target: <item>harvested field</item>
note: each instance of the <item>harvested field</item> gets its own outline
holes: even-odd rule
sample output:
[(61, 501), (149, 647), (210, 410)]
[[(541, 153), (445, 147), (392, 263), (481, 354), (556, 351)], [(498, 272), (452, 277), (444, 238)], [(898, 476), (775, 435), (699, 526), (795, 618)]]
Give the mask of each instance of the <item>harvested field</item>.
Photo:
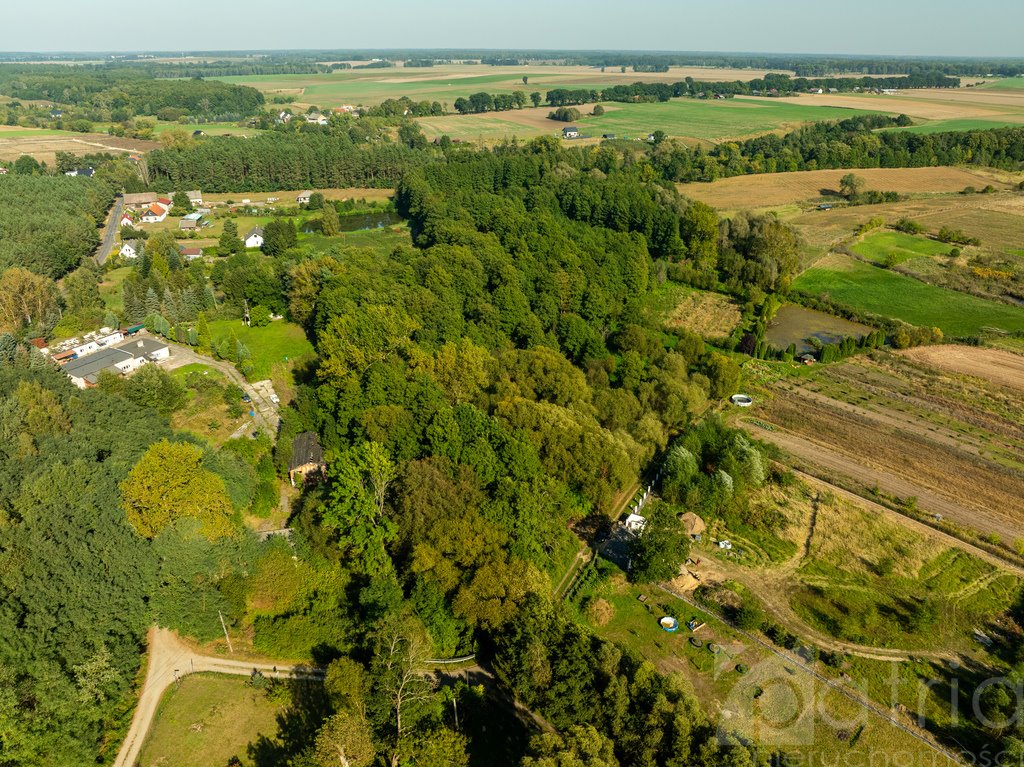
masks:
[(1024, 107), (1024, 100), (1019, 100), (1008, 105), (979, 102), (971, 99), (973, 91), (937, 90), (906, 91), (898, 95), (860, 94), (849, 93), (835, 94), (804, 94), (797, 96), (776, 98), (747, 96), (737, 97), (746, 100), (766, 101), (796, 104), (812, 107), (834, 107), (878, 111), (897, 114), (903, 113), (913, 118), (939, 120), (975, 117), (997, 119), (1020, 113), (1015, 104)]
[[(276, 198), (281, 205), (296, 205), (296, 197), (301, 190), (290, 190), (292, 191), (213, 193), (203, 195), (204, 202), (225, 202), (229, 200), (239, 204), (242, 199), (248, 199), (252, 202), (265, 203), (270, 196)], [(368, 201), (386, 201), (393, 197), (395, 190), (391, 188), (328, 188), (314, 190), (324, 195), (325, 199), (336, 200), (352, 199), (357, 200), (364, 199)]]
[[(772, 207), (838, 195), (840, 179), (850, 171), (865, 179), (865, 188), (907, 194), (946, 192), (958, 192), (967, 186), (983, 187), (989, 184), (1005, 189), (1010, 185), (994, 181), (989, 177), (968, 169), (951, 167), (929, 168), (828, 170), (766, 174), (725, 178), (709, 183), (678, 184), (677, 187), (682, 194), (704, 202), (716, 208), (726, 210)], [(830, 212), (822, 212), (817, 218), (834, 215)]]
[(158, 142), (119, 138), (103, 134), (86, 134), (78, 133), (19, 129), (11, 132), (0, 132), (0, 161), (12, 161), (23, 155), (29, 155), (41, 162), (54, 163), (56, 152), (61, 151), (74, 153), (79, 155), (100, 152), (123, 152), (143, 153), (162, 146)]
[(756, 430), (759, 437), (772, 441), (805, 463), (849, 478), (867, 488), (877, 487), (880, 491), (903, 499), (914, 497), (920, 509), (979, 532), (999, 535), (1008, 543), (1020, 538), (1024, 509), (1019, 499), (1024, 496), (1024, 413), (1019, 406), (1017, 395), (981, 379), (973, 382), (949, 376), (910, 361), (903, 355), (879, 354), (817, 369), (809, 378), (780, 380), (772, 386), (772, 397), (759, 408), (758, 418), (781, 427), (771, 431)]
[(949, 372), (983, 379), (991, 383), (1024, 392), (1024, 357), (1010, 352), (989, 348), (952, 345), (939, 345), (914, 348), (898, 352), (903, 356), (914, 361)]
[(665, 326), (674, 329), (683, 328), (704, 337), (713, 339), (727, 337), (741, 320), (741, 311), (734, 301), (722, 294), (694, 290), (682, 295), (676, 305), (668, 313), (665, 320)]

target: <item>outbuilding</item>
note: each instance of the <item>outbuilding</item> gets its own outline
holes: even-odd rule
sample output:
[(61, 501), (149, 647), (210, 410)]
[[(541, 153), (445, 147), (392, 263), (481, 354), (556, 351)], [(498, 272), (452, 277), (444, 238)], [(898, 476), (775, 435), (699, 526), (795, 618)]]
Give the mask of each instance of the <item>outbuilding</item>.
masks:
[(289, 464), (289, 478), (292, 485), (296, 486), (296, 475), (301, 482), (308, 480), (310, 476), (322, 474), (326, 467), (323, 450), (318, 438), (314, 432), (303, 432), (296, 436), (292, 443), (292, 454)]

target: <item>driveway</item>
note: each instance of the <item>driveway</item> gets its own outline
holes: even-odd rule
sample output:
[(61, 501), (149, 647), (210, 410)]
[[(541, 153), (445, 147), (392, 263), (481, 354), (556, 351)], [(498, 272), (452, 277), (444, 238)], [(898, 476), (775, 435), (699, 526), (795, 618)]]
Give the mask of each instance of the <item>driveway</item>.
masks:
[(212, 368), (223, 374), (229, 380), (240, 387), (252, 400), (251, 409), (254, 413), (254, 420), (258, 428), (267, 432), (272, 436), (276, 436), (280, 425), (280, 417), (277, 406), (269, 397), (273, 390), (268, 382), (257, 382), (250, 384), (232, 363), (199, 354), (189, 347), (169, 342), (171, 349), (171, 357), (160, 365), (168, 370), (173, 370), (189, 364), (201, 364)]
[(192, 673), (209, 672), (247, 676), (257, 669), (270, 677), (283, 678), (294, 676), (322, 679), (323, 671), (314, 667), (267, 663), (256, 663), (215, 656), (205, 656), (196, 653), (169, 629), (152, 627), (147, 636), (148, 650), (147, 673), (131, 725), (112, 767), (134, 767), (156, 714), (163, 692), (180, 678)]
[(114, 245), (114, 242), (122, 212), (123, 202), (123, 198), (119, 195), (115, 200), (114, 204), (111, 210), (106, 223), (102, 240), (95, 254), (96, 261), (101, 266), (104, 264)]

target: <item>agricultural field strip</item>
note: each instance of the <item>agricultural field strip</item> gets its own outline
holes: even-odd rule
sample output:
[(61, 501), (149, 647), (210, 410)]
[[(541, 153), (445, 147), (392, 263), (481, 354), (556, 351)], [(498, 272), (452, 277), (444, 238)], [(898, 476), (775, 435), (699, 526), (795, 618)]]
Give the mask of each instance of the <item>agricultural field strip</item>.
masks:
[(734, 631), (786, 663), (791, 663), (820, 682), (872, 713), (919, 741), (954, 764), (964, 764), (953, 753), (916, 731), (899, 722), (883, 709), (865, 697), (850, 689), (845, 685), (828, 678), (807, 665), (802, 660), (743, 630), (730, 625), (719, 615), (705, 606), (699, 605), (684, 595), (662, 585), (658, 585), (659, 589), (696, 609), (709, 612), (724, 622)]
[(898, 353), (911, 360), (952, 373), (973, 378), (980, 378), (1000, 386), (1004, 386), (1020, 391), (1024, 391), (1024, 356), (998, 350), (973, 347), (950, 346), (927, 346), (904, 350)]
[(1019, 520), (1006, 518), (997, 512), (980, 513), (888, 471), (867, 466), (847, 454), (838, 452), (830, 447), (778, 428), (768, 431), (754, 425), (743, 423), (744, 427), (756, 437), (771, 442), (798, 461), (798, 467), (805, 466), (804, 472), (814, 475), (814, 468), (841, 475), (864, 487), (876, 487), (881, 491), (900, 498), (916, 498), (920, 508), (934, 514), (938, 514), (958, 524), (987, 533), (996, 533), (1011, 541), (1020, 534)]
[[(850, 412), (785, 394), (775, 398), (767, 404), (763, 417), (795, 434), (828, 445), (859, 463), (902, 476), (908, 481), (983, 513), (1001, 507), (1013, 510), (1014, 501), (1024, 496), (1024, 476), (904, 429), (885, 429)], [(1019, 521), (1024, 509), (1017, 508), (1013, 517)]]

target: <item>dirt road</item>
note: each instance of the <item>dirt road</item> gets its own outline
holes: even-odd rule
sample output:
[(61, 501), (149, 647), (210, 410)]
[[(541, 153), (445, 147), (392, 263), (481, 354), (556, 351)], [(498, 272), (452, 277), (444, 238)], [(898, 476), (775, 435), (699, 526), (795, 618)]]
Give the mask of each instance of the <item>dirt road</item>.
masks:
[(257, 663), (197, 654), (173, 632), (167, 629), (152, 627), (148, 635), (148, 664), (146, 677), (131, 726), (112, 767), (134, 767), (156, 713), (161, 697), (168, 687), (181, 677), (192, 673), (209, 672), (248, 676), (256, 669), (268, 676), (284, 678), (294, 675), (315, 678), (322, 677), (322, 671), (314, 668), (270, 663)]

